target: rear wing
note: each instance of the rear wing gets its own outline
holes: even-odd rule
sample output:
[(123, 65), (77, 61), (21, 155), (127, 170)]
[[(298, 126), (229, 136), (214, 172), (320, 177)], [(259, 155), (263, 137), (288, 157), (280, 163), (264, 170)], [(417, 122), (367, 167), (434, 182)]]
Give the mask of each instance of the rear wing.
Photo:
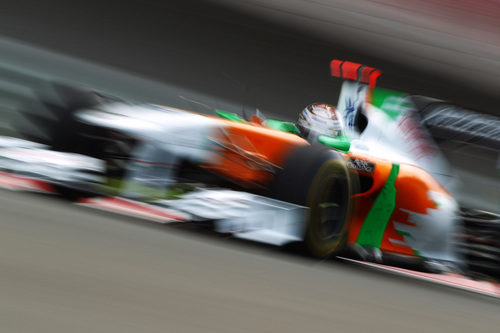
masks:
[(376, 85), (376, 81), (382, 73), (380, 70), (364, 65), (348, 61), (333, 59), (330, 64), (330, 68), (332, 77), (336, 77), (341, 78), (347, 80), (357, 81), (363, 83), (369, 84), (370, 88), (374, 88)]

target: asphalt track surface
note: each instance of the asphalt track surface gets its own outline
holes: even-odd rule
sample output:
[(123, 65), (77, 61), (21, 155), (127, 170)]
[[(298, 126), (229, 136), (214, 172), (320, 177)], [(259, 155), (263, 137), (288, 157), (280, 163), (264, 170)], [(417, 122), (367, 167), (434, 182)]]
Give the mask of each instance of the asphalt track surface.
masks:
[(293, 255), (272, 247), (264, 247), (215, 236), (192, 228), (164, 226), (98, 212), (70, 204), (57, 198), (1, 190), (0, 195), (0, 280), (0, 310), (2, 332), (278, 332), (496, 332), (500, 324), (500, 302), (496, 299), (416, 281), (333, 261), (318, 262)]

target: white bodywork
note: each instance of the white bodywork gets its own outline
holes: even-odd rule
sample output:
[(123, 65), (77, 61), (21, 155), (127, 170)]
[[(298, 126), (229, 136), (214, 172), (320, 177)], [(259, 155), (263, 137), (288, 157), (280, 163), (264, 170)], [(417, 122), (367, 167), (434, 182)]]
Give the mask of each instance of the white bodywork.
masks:
[[(462, 263), (463, 259), (457, 250), (455, 236), (463, 232), (459, 215), (459, 206), (455, 199), (460, 183), (443, 154), (427, 130), (421, 123), (417, 112), (405, 94), (379, 89), (383, 97), (373, 102), (368, 99), (374, 98), (367, 85), (358, 82), (344, 81), (337, 109), (342, 116), (346, 134), (351, 140), (350, 151), (356, 154), (370, 156), (387, 160), (393, 163), (414, 165), (423, 169), (433, 176), (452, 196), (429, 191), (429, 200), (437, 203), (436, 209), (429, 209), (424, 213), (419, 213), (408, 210), (404, 210), (409, 216), (408, 221), (414, 225), (403, 224), (399, 221), (394, 221), (394, 226), (397, 232), (403, 234), (403, 242), (393, 239), (389, 240), (396, 244), (410, 246), (416, 253), (425, 258), (447, 262)], [(367, 119), (366, 127), (361, 129), (356, 125), (355, 118), (361, 111)]]
[(104, 128), (108, 128), (139, 138), (145, 143), (152, 144), (169, 153), (186, 159), (200, 162), (211, 159), (212, 155), (208, 147), (210, 143), (208, 139), (215, 130), (220, 127), (220, 123), (214, 119), (174, 108), (158, 106), (149, 104), (139, 105), (119, 103), (101, 105), (101, 109), (78, 111), (75, 116), (81, 122)]
[(305, 229), (303, 221), (305, 221), (307, 209), (305, 207), (249, 193), (222, 189), (201, 189), (184, 195), (181, 199), (171, 200), (161, 200), (154, 203), (190, 214), (194, 220), (215, 220), (216, 231), (224, 233), (231, 233), (237, 237), (277, 245), (282, 245), (289, 242), (303, 240)]
[[(452, 169), (435, 142), (427, 131), (420, 123), (419, 116), (406, 99), (404, 94), (392, 96), (388, 96), (382, 106), (378, 107), (366, 102), (369, 89), (367, 85), (350, 81), (344, 81), (337, 109), (342, 116), (344, 123), (346, 135), (351, 139), (351, 149), (353, 153), (366, 155), (389, 160), (395, 163), (403, 163), (415, 165), (427, 171), (451, 193), (455, 195), (457, 191), (458, 180), (454, 175)], [(368, 119), (368, 126), (361, 132), (353, 125), (357, 110), (361, 110)]]
[(138, 139), (139, 143), (132, 154), (133, 160), (128, 164), (125, 178), (129, 180), (121, 190), (121, 196), (136, 197), (140, 186), (154, 187), (160, 189), (167, 189), (173, 180), (172, 175), (181, 160), (201, 164), (211, 161), (217, 156), (210, 148), (212, 144), (209, 139), (221, 125), (214, 119), (174, 108), (145, 104), (138, 105), (121, 103), (103, 104), (99, 109), (78, 111), (75, 116), (78, 121), (95, 126), (109, 129)]
[(458, 263), (464, 260), (459, 254), (456, 242), (455, 236), (463, 231), (460, 224), (457, 219), (456, 213), (458, 210), (458, 206), (455, 200), (449, 196), (443, 196), (442, 193), (428, 191), (428, 197), (438, 204), (436, 209), (427, 209), (425, 214), (403, 209), (402, 210), (409, 214), (408, 222), (414, 225), (404, 224), (395, 220), (394, 225), (397, 232), (401, 232), (404, 240), (401, 244), (398, 240), (390, 239), (392, 243), (409, 246), (421, 256), (435, 260)]
[(79, 154), (51, 151), (47, 146), (24, 140), (6, 137), (0, 137), (0, 170), (11, 171), (21, 175), (30, 176), (55, 182), (66, 182), (86, 184), (87, 183), (96, 182), (100, 180), (99, 174), (103, 173), (104, 169), (104, 163), (100, 160)]

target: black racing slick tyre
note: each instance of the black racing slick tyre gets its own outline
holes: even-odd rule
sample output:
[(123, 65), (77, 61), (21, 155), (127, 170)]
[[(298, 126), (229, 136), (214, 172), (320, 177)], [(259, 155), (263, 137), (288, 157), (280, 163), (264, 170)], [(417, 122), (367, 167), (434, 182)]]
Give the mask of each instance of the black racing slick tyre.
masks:
[(348, 169), (342, 156), (338, 153), (321, 145), (313, 145), (298, 148), (290, 155), (283, 168), (276, 175), (271, 186), (271, 192), (276, 199), (308, 207), (304, 240), (305, 249), (311, 256), (323, 258), (336, 253), (343, 249), (346, 242), (349, 217), (350, 212), (351, 182)]

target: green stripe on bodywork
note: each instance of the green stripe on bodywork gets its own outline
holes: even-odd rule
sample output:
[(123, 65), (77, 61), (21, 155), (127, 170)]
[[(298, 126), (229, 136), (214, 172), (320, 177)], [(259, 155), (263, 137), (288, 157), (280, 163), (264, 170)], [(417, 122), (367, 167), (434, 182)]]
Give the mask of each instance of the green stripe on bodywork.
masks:
[(399, 170), (399, 165), (393, 164), (391, 171), (384, 186), (367, 215), (359, 233), (356, 243), (360, 245), (378, 248), (380, 247), (386, 227), (395, 207), (396, 194), (395, 183)]

